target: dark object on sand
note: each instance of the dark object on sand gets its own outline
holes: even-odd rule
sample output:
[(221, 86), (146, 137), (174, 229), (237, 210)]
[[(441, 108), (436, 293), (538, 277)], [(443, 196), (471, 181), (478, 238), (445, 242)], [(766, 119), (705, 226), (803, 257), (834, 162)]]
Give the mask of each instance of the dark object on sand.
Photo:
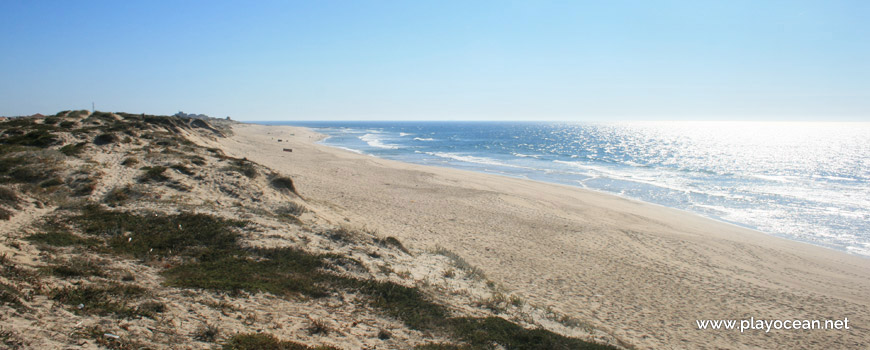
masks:
[(288, 152), (292, 152), (292, 149), (288, 148), (283, 148), (283, 151)]

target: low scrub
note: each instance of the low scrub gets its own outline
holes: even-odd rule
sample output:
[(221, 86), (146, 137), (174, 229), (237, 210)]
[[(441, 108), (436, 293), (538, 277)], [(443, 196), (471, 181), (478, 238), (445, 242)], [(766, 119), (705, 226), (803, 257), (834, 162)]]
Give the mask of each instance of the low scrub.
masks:
[(328, 285), (331, 281), (333, 276), (324, 273), (319, 269), (324, 265), (320, 257), (290, 248), (256, 250), (257, 256), (251, 256), (240, 251), (230, 256), (225, 256), (181, 265), (163, 272), (168, 285), (180, 287), (191, 287), (233, 292), (245, 291), (254, 293), (263, 292), (286, 296), (299, 294), (314, 297), (323, 297), (329, 295)]
[(81, 143), (69, 144), (65, 145), (59, 149), (60, 152), (68, 156), (78, 156), (85, 150), (87, 143), (85, 142), (79, 142)]
[(222, 219), (210, 215), (186, 213), (168, 215), (155, 213), (143, 215), (107, 210), (98, 205), (91, 204), (85, 207), (80, 215), (72, 217), (72, 221), (87, 234), (103, 238), (110, 250), (117, 254), (143, 258), (147, 256), (180, 256), (201, 257), (214, 254), (218, 255), (237, 248), (238, 233), (234, 229), (246, 226), (246, 222)]
[(118, 138), (115, 134), (111, 133), (104, 133), (95, 137), (93, 141), (94, 144), (99, 146), (111, 144), (116, 143), (120, 140)]
[(170, 168), (174, 169), (181, 173), (185, 175), (190, 176), (195, 174), (193, 170), (187, 166), (183, 164), (175, 164), (170, 167)]
[(290, 341), (280, 340), (271, 334), (263, 333), (247, 333), (243, 334), (236, 334), (225, 342), (223, 346), (223, 350), (339, 350), (330, 346), (317, 346), (313, 347)]
[(19, 287), (12, 285), (10, 285), (0, 282), (0, 305), (4, 305), (9, 306), (16, 308), (23, 308), (24, 306), (22, 299), (23, 297)]
[(247, 177), (252, 179), (257, 177), (258, 173), (253, 163), (245, 159), (238, 159), (232, 158), (230, 165), (224, 168), (225, 170), (239, 173)]
[(56, 135), (46, 130), (33, 130), (35, 131), (30, 131), (21, 135), (16, 135), (14, 134), (10, 136), (0, 138), (0, 142), (9, 145), (31, 146), (32, 147), (45, 148), (54, 145), (58, 143), (58, 139)]
[(49, 294), (52, 299), (61, 303), (71, 306), (74, 312), (82, 314), (109, 315), (114, 315), (127, 318), (141, 315), (130, 304), (137, 299), (146, 295), (146, 290), (137, 286), (114, 283), (104, 285), (71, 286), (62, 288), (53, 289)]
[(77, 257), (66, 261), (62, 261), (48, 266), (43, 269), (49, 273), (57, 277), (66, 278), (89, 277), (95, 276), (98, 277), (107, 277), (107, 273), (103, 268), (96, 260), (81, 257)]
[(593, 350), (616, 349), (611, 346), (588, 342), (579, 339), (566, 337), (543, 329), (526, 329), (514, 323), (498, 317), (488, 317), (484, 318), (455, 318), (450, 320), (450, 327), (454, 335), (470, 345), (474, 349), (491, 349), (493, 344), (497, 344), (506, 349), (555, 350), (584, 349)]
[(126, 186), (112, 189), (103, 197), (103, 202), (112, 206), (120, 205), (131, 199), (133, 200), (141, 198), (145, 196), (145, 193), (140, 189), (130, 185)]
[(93, 246), (101, 243), (97, 240), (92, 238), (84, 238), (72, 233), (61, 221), (59, 218), (51, 218), (36, 227), (42, 232), (31, 234), (25, 238), (32, 242), (61, 247), (78, 245), (87, 246)]
[(131, 167), (139, 163), (139, 161), (137, 158), (133, 157), (127, 157), (129, 158), (125, 158), (121, 163), (121, 165), (129, 167)]
[[(81, 214), (70, 218), (70, 222), (89, 235), (103, 239), (105, 251), (124, 256), (142, 257), (151, 256), (172, 256), (180, 258), (180, 263), (163, 271), (166, 284), (173, 287), (198, 288), (231, 293), (247, 292), (254, 293), (263, 292), (281, 296), (325, 297), (340, 292), (356, 293), (371, 306), (402, 322), (411, 329), (444, 334), (459, 343), (455, 344), (429, 344), (419, 348), (442, 349), (490, 349), (494, 348), (517, 349), (613, 349), (606, 346), (566, 337), (541, 329), (526, 329), (512, 322), (496, 317), (480, 318), (452, 317), (446, 307), (429, 299), (420, 289), (391, 282), (355, 278), (330, 271), (331, 265), (348, 258), (335, 254), (314, 254), (295, 248), (253, 248), (241, 246), (237, 231), (246, 223), (200, 214), (140, 214), (107, 210), (97, 205), (87, 205)], [(147, 294), (133, 286), (114, 283), (100, 286), (77, 286), (54, 290), (50, 296), (55, 300), (76, 307), (76, 312), (125, 317), (154, 315), (158, 310), (150, 309), (140, 302), (138, 307), (133, 306)], [(223, 349), (310, 349), (306, 345), (278, 340), (272, 335), (262, 334), (237, 334), (224, 342)], [(465, 265), (459, 257), (443, 249), (441, 253), (450, 256), (456, 265)], [(380, 239), (379, 244), (398, 246), (397, 241), (389, 238)], [(348, 235), (360, 234), (340, 228), (331, 234)], [(317, 327), (318, 332), (328, 331), (328, 327)]]
[(6, 153), (0, 159), (0, 183), (19, 183), (36, 184), (49, 179), (57, 177), (61, 164), (60, 154), (55, 151), (47, 150), (36, 150), (32, 149)]
[(0, 204), (12, 207), (17, 207), (20, 202), (20, 199), (16, 191), (5, 187), (0, 186)]
[(138, 179), (138, 181), (143, 183), (148, 182), (164, 182), (170, 179), (165, 173), (168, 168), (164, 166), (155, 166), (153, 167), (145, 167), (141, 168), (144, 172)]

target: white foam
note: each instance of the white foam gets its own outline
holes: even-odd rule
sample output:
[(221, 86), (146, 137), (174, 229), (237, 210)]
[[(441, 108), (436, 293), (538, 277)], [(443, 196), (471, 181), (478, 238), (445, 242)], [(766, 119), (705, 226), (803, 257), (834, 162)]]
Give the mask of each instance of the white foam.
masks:
[(334, 146), (334, 147), (348, 151), (359, 154), (365, 154), (361, 151), (345, 147), (339, 146)]
[(416, 137), (412, 140), (421, 141), (434, 141), (434, 139), (432, 138), (424, 138)]
[(473, 156), (463, 155), (455, 153), (443, 152), (425, 152), (425, 154), (448, 159), (471, 163), (489, 165), (516, 168), (526, 169), (533, 170), (538, 170), (533, 168), (510, 164), (498, 161), (490, 158)]
[(518, 153), (513, 153), (514, 156), (522, 158), (527, 158), (529, 157), (537, 159), (541, 156), (539, 155), (529, 155)]
[(377, 135), (369, 133), (359, 137), (360, 140), (365, 141), (369, 145), (373, 147), (381, 148), (386, 149), (397, 149), (401, 148), (397, 145), (391, 144), (386, 144), (382, 142), (382, 140), (377, 137)]

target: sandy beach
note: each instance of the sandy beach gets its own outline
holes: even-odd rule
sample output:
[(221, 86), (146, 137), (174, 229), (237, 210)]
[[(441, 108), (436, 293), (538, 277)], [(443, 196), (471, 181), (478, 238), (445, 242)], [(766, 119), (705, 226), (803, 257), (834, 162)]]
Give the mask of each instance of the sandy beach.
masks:
[[(634, 347), (645, 349), (863, 348), (870, 342), (870, 260), (836, 251), (787, 240), (680, 211), (577, 188), (459, 170), (416, 165), (381, 159), (314, 143), (323, 136), (304, 128), (239, 124), (233, 137), (216, 141), (229, 155), (247, 158), (291, 176), (300, 194), (332, 222), (370, 228), (397, 237), (411, 247), (424, 250), (442, 246), (455, 252), (484, 271), (490, 279), (533, 304), (557, 310), (610, 333)], [(750, 319), (768, 320), (819, 320), (848, 318), (850, 330), (822, 330), (699, 330), (695, 320), (718, 319)]]

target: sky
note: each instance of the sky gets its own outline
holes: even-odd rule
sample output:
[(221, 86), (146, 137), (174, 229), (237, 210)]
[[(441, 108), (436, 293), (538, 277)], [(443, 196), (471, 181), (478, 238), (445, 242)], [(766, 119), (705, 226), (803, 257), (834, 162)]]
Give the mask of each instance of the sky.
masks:
[(0, 2), (0, 115), (52, 114), (65, 109), (90, 109), (93, 101), (97, 110), (151, 114), (198, 113), (241, 120), (572, 120), (583, 121), (644, 120), (815, 120), (870, 121), (870, 1), (701, 1), (218, 1), (70, 1), (4, 0)]

